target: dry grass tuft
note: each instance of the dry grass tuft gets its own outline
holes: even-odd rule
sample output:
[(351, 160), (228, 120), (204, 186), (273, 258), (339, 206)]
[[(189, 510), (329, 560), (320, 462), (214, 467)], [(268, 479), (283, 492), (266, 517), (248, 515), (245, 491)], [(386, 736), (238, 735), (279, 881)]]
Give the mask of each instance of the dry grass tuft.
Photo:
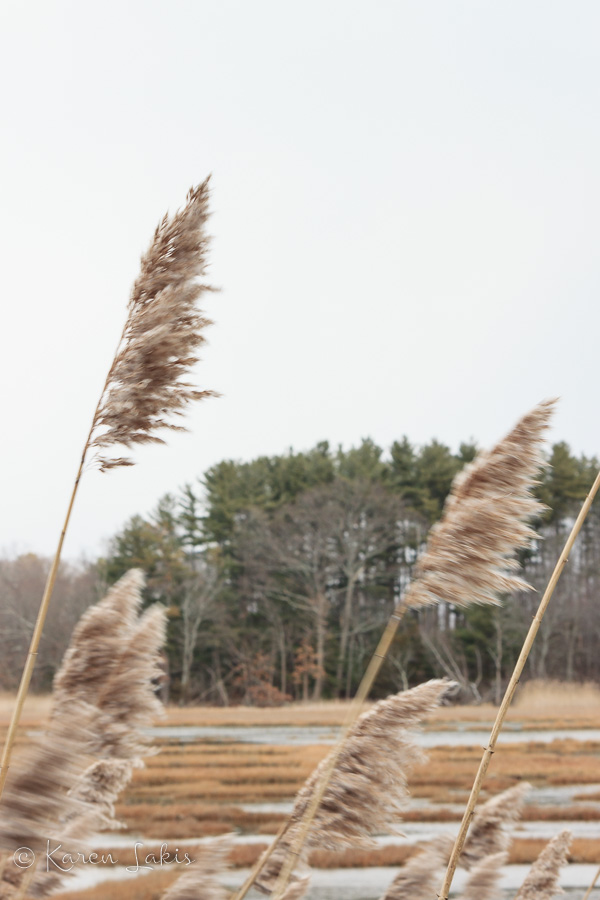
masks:
[(543, 717), (556, 720), (562, 718), (570, 722), (575, 718), (592, 717), (597, 720), (600, 704), (600, 687), (595, 683), (578, 684), (555, 681), (531, 680), (522, 685), (515, 696), (514, 705), (515, 712), (520, 717)]
[(171, 869), (161, 869), (152, 871), (140, 878), (127, 877), (122, 880), (112, 880), (104, 882), (83, 892), (79, 890), (75, 892), (66, 891), (51, 895), (53, 900), (160, 900), (164, 892), (178, 876), (178, 872)]

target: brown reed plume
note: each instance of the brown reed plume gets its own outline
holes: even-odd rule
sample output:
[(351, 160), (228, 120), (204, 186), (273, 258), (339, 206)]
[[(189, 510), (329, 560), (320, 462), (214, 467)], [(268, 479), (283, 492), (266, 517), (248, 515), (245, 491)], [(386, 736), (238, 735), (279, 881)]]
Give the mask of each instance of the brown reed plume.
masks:
[(28, 750), (8, 781), (0, 823), (0, 851), (7, 855), (0, 881), (0, 898), (43, 897), (55, 890), (64, 877), (56, 870), (23, 869), (5, 864), (17, 847), (30, 847), (41, 860), (48, 839), (69, 843), (68, 850), (77, 852), (92, 833), (107, 827), (120, 827), (114, 816), (114, 802), (129, 780), (135, 767), (143, 764), (140, 757), (149, 751), (143, 729), (150, 725), (161, 707), (155, 696), (153, 680), (165, 630), (165, 611), (157, 604), (138, 616), (144, 577), (134, 569), (123, 576), (103, 600), (85, 612), (75, 629), (55, 682), (54, 705), (47, 733)]
[(310, 876), (304, 876), (306, 877), (296, 879), (295, 881), (289, 884), (283, 897), (283, 900), (300, 900), (306, 893), (310, 884)]
[(435, 896), (435, 889), (441, 868), (445, 864), (449, 849), (443, 839), (438, 842), (432, 842), (428, 844), (418, 853), (407, 860), (381, 899), (382, 900), (430, 900)]
[[(303, 849), (314, 847), (337, 851), (347, 847), (369, 847), (375, 844), (370, 836), (400, 821), (406, 805), (408, 776), (414, 767), (424, 759), (424, 753), (415, 741), (415, 732), (420, 722), (437, 706), (444, 695), (454, 684), (445, 680), (432, 680), (412, 689), (381, 700), (360, 716), (352, 728), (341, 753), (337, 758), (334, 770)], [(255, 886), (267, 893), (273, 890), (287, 849), (293, 844), (296, 830), (313, 795), (322, 773), (329, 761), (325, 758), (299, 791), (290, 817), (287, 831), (275, 852), (267, 859), (256, 880)]]
[[(155, 433), (161, 429), (182, 429), (171, 419), (181, 416), (190, 402), (214, 395), (213, 391), (199, 391), (183, 379), (198, 360), (195, 352), (205, 339), (202, 332), (209, 322), (197, 308), (197, 300), (210, 287), (195, 280), (205, 272), (207, 241), (204, 228), (208, 215), (208, 180), (189, 191), (185, 206), (170, 219), (166, 214), (155, 232), (151, 245), (141, 261), (141, 271), (134, 285), (129, 302), (126, 325), (93, 421), (90, 447), (103, 452), (110, 447), (165, 442)], [(131, 464), (133, 460), (121, 457), (97, 456), (101, 470)]]
[[(76, 820), (77, 829), (82, 816), (94, 831), (123, 828), (124, 824), (116, 819), (115, 814), (114, 803), (131, 779), (136, 763), (128, 759), (109, 758), (98, 760), (90, 765), (83, 773), (78, 781), (68, 793), (85, 806)], [(77, 832), (70, 822), (69, 835)]]
[(428, 536), (427, 549), (417, 562), (413, 580), (407, 590), (404, 602), (409, 607), (421, 607), (444, 601), (463, 607), (473, 604), (499, 604), (501, 595), (531, 588), (528, 584), (513, 574), (520, 565), (513, 555), (516, 549), (528, 547), (536, 535), (530, 524), (545, 508), (530, 492), (542, 463), (541, 438), (549, 423), (556, 401), (545, 401), (521, 419), (512, 431), (490, 451), (480, 453), (455, 479), (445, 505), (442, 520), (433, 526)]
[(35, 851), (45, 845), (47, 838), (56, 836), (57, 829), (65, 818), (79, 814), (83, 808), (82, 803), (68, 792), (80, 776), (86, 762), (90, 736), (90, 712), (83, 707), (74, 705), (69, 716), (53, 724), (52, 728), (42, 737), (38, 737), (24, 752), (21, 762), (15, 767), (6, 789), (0, 825), (0, 851), (13, 853), (18, 847), (27, 847)]
[[(473, 873), (467, 883), (463, 900), (490, 900), (498, 871), (505, 861), (506, 854), (512, 842), (514, 827), (521, 815), (525, 797), (531, 786), (525, 783), (520, 783), (489, 799), (476, 813), (470, 835), (460, 859), (460, 865)], [(403, 866), (381, 900), (404, 900), (409, 897), (413, 900), (428, 900), (436, 894), (435, 887), (442, 869), (447, 863), (454, 841), (448, 836), (441, 835), (424, 845), (420, 852), (411, 857)], [(485, 891), (486, 879), (489, 879), (489, 892)]]
[(98, 712), (96, 734), (98, 739), (93, 751), (99, 756), (127, 759), (135, 759), (148, 754), (148, 738), (144, 730), (152, 720), (163, 715), (163, 707), (155, 692), (153, 683), (160, 674), (159, 664), (159, 650), (164, 645), (166, 629), (166, 611), (160, 604), (154, 604), (142, 614), (98, 697), (97, 704)]
[(498, 883), (501, 872), (501, 868), (507, 860), (507, 854), (503, 852), (498, 852), (484, 857), (470, 869), (470, 873), (460, 900), (496, 900), (499, 893)]
[(531, 787), (528, 783), (522, 782), (492, 797), (477, 810), (474, 816), (469, 835), (460, 858), (460, 863), (464, 868), (469, 869), (477, 865), (486, 857), (507, 851), (512, 841), (512, 833), (515, 824), (520, 818), (525, 798)]
[(209, 323), (197, 307), (197, 301), (209, 286), (196, 280), (205, 273), (207, 244), (205, 226), (208, 215), (208, 179), (188, 193), (185, 205), (171, 217), (165, 215), (156, 230), (149, 248), (141, 262), (141, 271), (130, 296), (125, 325), (96, 408), (83, 450), (55, 555), (50, 568), (32, 636), (0, 762), (0, 797), (4, 788), (17, 729), (28, 690), (57, 573), (65, 537), (81, 477), (90, 453), (101, 471), (132, 464), (132, 459), (121, 455), (117, 448), (152, 442), (164, 443), (157, 430), (182, 428), (178, 421), (190, 402), (209, 396), (212, 392), (196, 390), (186, 379), (188, 371), (198, 360), (196, 352), (204, 340), (203, 330)]
[(154, 719), (163, 714), (163, 708), (154, 690), (154, 681), (160, 676), (159, 652), (165, 641), (166, 613), (161, 604), (153, 604), (139, 616), (144, 578), (141, 570), (131, 569), (110, 589), (105, 597), (86, 611), (75, 628), (68, 648), (54, 680), (52, 717), (57, 718), (75, 701), (94, 708), (94, 753), (99, 756), (134, 760), (147, 754), (148, 739), (142, 730)]
[(79, 700), (95, 705), (108, 677), (114, 672), (118, 661), (135, 627), (142, 600), (141, 590), (144, 584), (144, 574), (138, 569), (131, 569), (111, 588), (103, 599), (88, 608), (74, 628), (70, 642), (53, 682), (53, 715), (59, 715), (64, 705)]
[[(464, 607), (474, 603), (497, 604), (502, 593), (529, 587), (514, 574), (516, 566), (513, 556), (518, 550), (529, 546), (535, 534), (528, 522), (545, 508), (530, 494), (541, 460), (541, 446), (556, 401), (545, 401), (525, 416), (493, 450), (479, 455), (462, 478), (458, 478), (456, 496), (453, 489), (446, 503), (442, 519), (432, 530), (425, 552), (415, 568), (415, 578), (394, 610), (361, 682), (345, 723), (339, 743), (331, 755), (329, 765), (323, 768), (321, 780), (308, 807), (282, 870), (278, 885), (274, 891), (274, 900), (280, 900), (335, 765), (336, 754), (340, 753), (352, 723), (358, 715), (393, 641), (400, 621), (407, 608), (417, 608), (444, 601)], [(234, 900), (243, 900), (258, 871), (255, 867)]]
[(572, 839), (572, 833), (567, 830), (563, 830), (550, 841), (533, 864), (514, 900), (551, 900), (556, 894), (561, 892), (559, 888), (560, 869), (566, 864), (569, 847)]

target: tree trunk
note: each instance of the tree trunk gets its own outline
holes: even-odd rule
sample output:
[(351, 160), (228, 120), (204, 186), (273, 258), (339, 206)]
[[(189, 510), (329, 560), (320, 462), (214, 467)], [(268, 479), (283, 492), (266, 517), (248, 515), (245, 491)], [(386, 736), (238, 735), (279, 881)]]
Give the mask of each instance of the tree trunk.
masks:
[(327, 623), (327, 601), (324, 595), (320, 594), (316, 599), (316, 659), (317, 669), (313, 693), (313, 700), (321, 700), (322, 694), (325, 670), (324, 666), (325, 658), (325, 643)]
[(354, 588), (356, 580), (356, 576), (352, 576), (348, 580), (346, 588), (341, 622), (340, 645), (336, 676), (336, 689), (339, 697), (342, 695), (343, 689), (342, 685), (344, 666), (348, 645), (351, 620), (352, 620), (352, 611)]
[(502, 686), (502, 670), (503, 648), (503, 633), (501, 617), (501, 613), (498, 609), (495, 614), (496, 636), (496, 652), (494, 660), (495, 666), (495, 705), (499, 707), (503, 697)]
[(345, 698), (348, 699), (352, 696), (352, 679), (354, 648), (354, 638), (352, 635), (349, 640), (348, 655), (348, 660), (346, 677)]
[(280, 629), (280, 671), (281, 673), (280, 678), (281, 684), (280, 688), (283, 695), (287, 694), (287, 669), (285, 632), (283, 628)]

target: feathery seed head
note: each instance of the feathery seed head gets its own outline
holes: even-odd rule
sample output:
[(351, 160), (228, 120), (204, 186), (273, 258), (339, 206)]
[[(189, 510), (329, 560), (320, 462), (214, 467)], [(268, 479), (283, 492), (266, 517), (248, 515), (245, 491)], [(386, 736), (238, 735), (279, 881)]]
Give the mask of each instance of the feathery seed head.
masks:
[(558, 893), (562, 893), (558, 883), (561, 867), (566, 864), (568, 851), (572, 838), (572, 833), (564, 829), (549, 842), (533, 864), (514, 900), (550, 900)]
[(541, 450), (542, 440), (556, 401), (546, 401), (522, 418), (511, 432), (490, 451), (481, 453), (455, 478), (451, 492), (446, 501), (442, 519), (432, 527), (425, 552), (417, 562), (414, 579), (409, 586), (404, 599), (407, 606), (417, 608), (445, 601), (462, 607), (474, 604), (499, 604), (501, 594), (530, 589), (529, 585), (512, 573), (519, 567), (513, 556), (517, 549), (528, 547), (536, 535), (529, 522), (544, 511), (544, 506), (531, 495), (530, 490), (536, 482), (536, 475), (543, 461)]
[[(130, 448), (139, 443), (165, 443), (155, 432), (162, 429), (186, 430), (172, 420), (182, 415), (190, 402), (215, 394), (211, 391), (198, 391), (185, 379), (190, 369), (198, 360), (197, 349), (204, 342), (203, 329), (210, 324), (195, 304), (201, 295), (212, 288), (195, 280), (205, 272), (208, 239), (204, 231), (208, 213), (208, 179), (188, 193), (185, 206), (171, 217), (165, 216), (157, 228), (150, 246), (141, 261), (141, 271), (133, 287), (128, 307), (128, 315), (121, 343), (111, 367), (103, 394), (94, 418), (90, 446), (103, 454), (105, 449), (121, 445)], [(97, 456), (101, 471), (134, 463), (131, 459), (121, 456)]]

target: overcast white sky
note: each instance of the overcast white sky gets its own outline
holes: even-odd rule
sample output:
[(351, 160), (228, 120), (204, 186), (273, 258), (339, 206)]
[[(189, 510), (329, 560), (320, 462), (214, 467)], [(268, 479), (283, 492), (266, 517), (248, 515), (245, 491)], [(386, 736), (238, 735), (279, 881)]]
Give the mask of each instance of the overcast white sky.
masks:
[(4, 2), (0, 11), (3, 138), (0, 144), (2, 295), (0, 378), (4, 430), (0, 471), (0, 550), (50, 553), (55, 546), (81, 447), (123, 321), (130, 285), (158, 218), (182, 203), (188, 187), (213, 172), (211, 279), (223, 292), (209, 297), (208, 313), (215, 321), (196, 380), (225, 396), (196, 406), (188, 420), (193, 432), (139, 452), (136, 469), (84, 476), (65, 550), (67, 558), (95, 554), (132, 513), (147, 513), (162, 494), (194, 479), (217, 460), (307, 448), (322, 439), (349, 445), (368, 435), (385, 446), (405, 433), (417, 444), (436, 436), (454, 448), (465, 438), (489, 445), (540, 398), (562, 396), (552, 440), (566, 439), (577, 452), (600, 453), (597, 407), (600, 178), (600, 7), (596, 2), (337, 0), (230, 0), (82, 2)]

